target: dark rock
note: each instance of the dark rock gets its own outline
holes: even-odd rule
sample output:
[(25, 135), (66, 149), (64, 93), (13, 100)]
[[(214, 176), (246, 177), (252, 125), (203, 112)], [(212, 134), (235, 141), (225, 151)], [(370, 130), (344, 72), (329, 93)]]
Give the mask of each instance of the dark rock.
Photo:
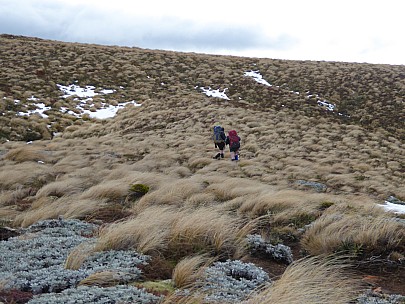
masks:
[(7, 240), (12, 237), (18, 236), (19, 234), (19, 232), (17, 230), (6, 227), (0, 227), (0, 241)]

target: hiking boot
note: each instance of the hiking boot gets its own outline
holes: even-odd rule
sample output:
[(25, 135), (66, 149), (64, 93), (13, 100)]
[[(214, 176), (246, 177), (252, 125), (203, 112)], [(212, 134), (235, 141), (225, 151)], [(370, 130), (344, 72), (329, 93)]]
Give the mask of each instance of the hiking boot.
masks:
[(222, 152), (220, 155), (221, 158), (224, 158), (224, 154)]
[(212, 158), (217, 159), (221, 158), (220, 157), (220, 153), (218, 153)]
[(239, 159), (238, 155), (235, 155), (235, 160), (238, 161)]

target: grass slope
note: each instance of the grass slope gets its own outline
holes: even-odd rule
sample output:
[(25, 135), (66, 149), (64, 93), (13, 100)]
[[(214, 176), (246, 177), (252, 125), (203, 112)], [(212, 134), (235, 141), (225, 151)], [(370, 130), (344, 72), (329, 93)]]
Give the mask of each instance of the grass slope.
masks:
[[(403, 119), (404, 115), (405, 66), (398, 66), (326, 62), (292, 61), (157, 51), (118, 47), (67, 43), (6, 35), (0, 35), (0, 54), (2, 61), (0, 72), (0, 136), (3, 141), (0, 147), (0, 217), (2, 226), (26, 227), (40, 220), (62, 217), (104, 223), (95, 246), (96, 250), (129, 249), (152, 255), (154, 263), (152, 269), (144, 269), (146, 278), (161, 279), (173, 278), (179, 287), (191, 284), (207, 260), (253, 259), (246, 243), (247, 234), (260, 234), (272, 244), (283, 243), (292, 246), (295, 260), (308, 255), (316, 257), (334, 254), (350, 254), (353, 264), (362, 266), (365, 274), (379, 274), (389, 265), (392, 282), (403, 280), (403, 265), (405, 248), (403, 216), (385, 212), (377, 205), (392, 195), (401, 200), (405, 200), (404, 173), (405, 156)], [(85, 117), (81, 119), (60, 111), (61, 106), (73, 110), (78, 102), (71, 98), (63, 98), (56, 84), (68, 85), (73, 83), (96, 86), (96, 90), (115, 89), (115, 93), (95, 98), (94, 102), (115, 104), (134, 100), (143, 106), (129, 106), (119, 111), (115, 118), (101, 121)], [(332, 275), (337, 266), (316, 262), (322, 275), (313, 282), (322, 282), (324, 273), (329, 285), (314, 291), (313, 286), (299, 285), (293, 268), (282, 277), (276, 287), (296, 280), (301, 294), (325, 294), (326, 303), (333, 303), (343, 293), (351, 295), (349, 283), (333, 295), (333, 286), (338, 286), (339, 276)], [(241, 159), (238, 163), (230, 162), (228, 151), (224, 160), (211, 159), (215, 152), (211, 138), (211, 128), (218, 121), (228, 130), (236, 129), (242, 138)], [(37, 115), (20, 117), (16, 113), (29, 106), (32, 95), (49, 107), (47, 119)], [(256, 261), (268, 269), (281, 269), (272, 277), (276, 280), (286, 267), (261, 257), (255, 257)], [(205, 96), (199, 87), (225, 90), (229, 100)], [(259, 71), (272, 86), (265, 86), (244, 75), (249, 70)], [(317, 104), (318, 97), (337, 105), (334, 111), (329, 111)], [(306, 272), (313, 264), (303, 262), (294, 270)], [(401, 283), (388, 286), (392, 291), (405, 294)], [(144, 194), (134, 193), (135, 185), (146, 185)], [(250, 300), (255, 304), (266, 293)], [(37, 139), (27, 146), (25, 140)], [(279, 298), (276, 288), (272, 296)], [(62, 132), (53, 138), (52, 133)], [(311, 187), (314, 183), (323, 187)]]

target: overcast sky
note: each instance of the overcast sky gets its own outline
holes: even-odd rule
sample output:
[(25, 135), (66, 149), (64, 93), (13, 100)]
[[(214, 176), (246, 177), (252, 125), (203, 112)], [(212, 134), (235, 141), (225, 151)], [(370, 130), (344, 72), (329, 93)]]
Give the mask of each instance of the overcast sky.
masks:
[(203, 53), (286, 59), (405, 64), (405, 0), (202, 0), (198, 1), (156, 0), (0, 0), (0, 33), (30, 36), (63, 41), (104, 44)]

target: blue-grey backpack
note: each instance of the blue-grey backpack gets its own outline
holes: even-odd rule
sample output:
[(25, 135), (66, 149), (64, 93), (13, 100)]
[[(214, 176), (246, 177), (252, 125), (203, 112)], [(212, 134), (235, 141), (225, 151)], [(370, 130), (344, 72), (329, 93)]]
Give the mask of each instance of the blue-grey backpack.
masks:
[(212, 131), (214, 131), (213, 138), (214, 143), (223, 143), (224, 141), (223, 136), (222, 138), (221, 133), (223, 133), (222, 127), (220, 126), (214, 126), (214, 130)]

